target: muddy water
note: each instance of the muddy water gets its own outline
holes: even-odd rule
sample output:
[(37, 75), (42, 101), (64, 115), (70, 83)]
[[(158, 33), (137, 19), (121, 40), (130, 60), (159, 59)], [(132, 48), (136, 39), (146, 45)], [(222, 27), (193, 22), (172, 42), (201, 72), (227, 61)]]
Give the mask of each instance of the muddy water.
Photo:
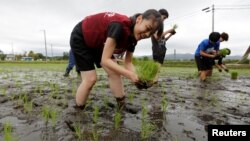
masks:
[[(107, 77), (102, 71), (98, 72), (98, 81), (90, 95), (87, 106), (84, 111), (75, 108), (74, 96), (77, 86), (81, 82), (74, 71), (69, 78), (62, 77), (62, 72), (34, 70), (32, 71), (24, 69), (12, 71), (4, 68), (0, 74), (0, 141), (4, 140), (4, 132), (3, 128), (6, 123), (11, 123), (13, 127), (12, 136), (21, 141), (62, 141), (83, 140), (88, 141), (92, 140), (109, 141), (136, 141), (140, 140), (165, 141), (207, 141), (207, 135), (206, 127), (210, 124), (250, 124), (250, 76), (240, 76), (238, 80), (231, 80), (228, 75), (217, 74), (206, 82), (202, 84), (196, 76), (189, 75), (181, 76), (181, 72), (176, 74), (170, 75), (163, 71), (157, 84), (146, 90), (139, 90), (127, 80), (125, 78), (125, 89), (127, 96), (126, 107), (121, 113), (121, 119), (119, 123), (119, 127), (115, 129), (116, 102), (108, 87)], [(50, 109), (54, 109), (57, 114), (53, 122), (51, 114), (47, 121), (42, 111), (46, 106)], [(79, 127), (81, 137), (77, 136), (77, 127)], [(163, 107), (164, 100), (166, 104), (166, 108)], [(30, 102), (32, 108), (28, 107)]]

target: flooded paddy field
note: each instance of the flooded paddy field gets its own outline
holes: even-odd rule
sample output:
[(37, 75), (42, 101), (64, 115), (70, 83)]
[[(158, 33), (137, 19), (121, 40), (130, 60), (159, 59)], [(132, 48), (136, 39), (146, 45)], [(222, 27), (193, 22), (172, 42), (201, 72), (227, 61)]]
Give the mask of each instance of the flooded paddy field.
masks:
[(216, 70), (214, 70), (213, 76), (203, 83), (198, 80), (196, 67), (165, 67), (161, 69), (159, 80), (157, 84), (146, 90), (138, 90), (129, 80), (124, 79), (126, 98), (126, 108), (120, 112), (116, 110), (116, 102), (110, 91), (106, 74), (102, 69), (98, 69), (98, 80), (90, 95), (85, 110), (79, 110), (75, 108), (75, 96), (76, 90), (81, 80), (77, 73), (72, 71), (69, 77), (62, 77), (67, 64), (0, 64), (0, 141), (8, 139), (23, 141), (71, 141), (75, 140), (88, 141), (137, 141), (141, 140), (158, 141), (207, 141), (207, 125), (213, 124), (220, 125), (235, 124), (250, 125), (250, 72), (249, 68), (239, 69), (230, 69), (230, 71), (237, 71), (239, 75), (237, 80), (232, 80), (229, 73), (224, 72), (220, 73)]

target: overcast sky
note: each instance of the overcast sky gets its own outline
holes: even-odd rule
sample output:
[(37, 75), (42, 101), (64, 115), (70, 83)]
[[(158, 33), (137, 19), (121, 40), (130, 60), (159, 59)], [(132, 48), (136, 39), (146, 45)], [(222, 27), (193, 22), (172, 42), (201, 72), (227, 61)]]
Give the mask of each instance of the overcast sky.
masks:
[[(229, 41), (221, 43), (221, 48), (226, 47), (230, 48), (232, 52), (232, 55), (242, 55), (246, 50), (250, 44), (250, 0), (0, 0), (0, 49), (6, 54), (12, 53), (12, 47), (16, 55), (30, 50), (45, 54), (44, 35), (44, 29), (46, 33), (48, 56), (51, 56), (51, 44), (54, 55), (62, 55), (63, 52), (67, 52), (70, 48), (69, 43), (70, 34), (74, 26), (86, 16), (94, 13), (110, 11), (119, 13), (131, 16), (136, 13), (141, 13), (150, 8), (158, 9), (163, 8), (167, 9), (170, 15), (168, 19), (164, 21), (165, 29), (171, 28), (173, 24), (178, 24), (177, 34), (170, 38), (166, 45), (168, 49), (166, 54), (172, 54), (175, 48), (177, 53), (194, 53), (198, 45), (203, 39), (207, 38), (212, 29), (212, 12), (205, 12), (201, 9), (214, 5), (215, 5), (214, 20), (215, 31), (229, 33)], [(139, 41), (135, 51), (135, 55), (151, 55), (151, 39), (145, 39), (140, 41)]]

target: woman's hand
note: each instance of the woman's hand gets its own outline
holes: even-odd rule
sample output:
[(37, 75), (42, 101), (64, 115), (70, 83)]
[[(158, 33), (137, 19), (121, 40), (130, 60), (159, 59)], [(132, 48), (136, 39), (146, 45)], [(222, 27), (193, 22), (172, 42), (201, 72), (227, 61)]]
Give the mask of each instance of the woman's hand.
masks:
[(131, 81), (135, 83), (139, 81), (138, 75), (134, 72), (132, 71), (130, 71), (129, 78)]

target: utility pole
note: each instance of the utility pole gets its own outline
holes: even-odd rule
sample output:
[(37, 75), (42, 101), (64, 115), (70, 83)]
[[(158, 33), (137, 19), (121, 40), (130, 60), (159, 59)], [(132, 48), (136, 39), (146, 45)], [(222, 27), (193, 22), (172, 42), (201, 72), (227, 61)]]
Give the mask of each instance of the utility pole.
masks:
[(13, 42), (11, 42), (12, 51), (13, 57), (14, 55), (14, 60), (16, 60), (14, 53)]
[(215, 10), (214, 3), (211, 7), (207, 7), (201, 10), (207, 12), (213, 11), (212, 12), (212, 32), (214, 32), (214, 18)]
[(51, 59), (53, 60), (53, 55), (52, 44), (51, 45), (51, 55), (52, 55)]
[(176, 49), (174, 49), (174, 62), (176, 59)]
[(214, 3), (212, 6), (212, 32), (214, 32), (214, 9), (215, 11), (214, 7)]
[(44, 34), (45, 49), (46, 59), (45, 60), (47, 64), (47, 49), (46, 36), (46, 30), (42, 30)]

